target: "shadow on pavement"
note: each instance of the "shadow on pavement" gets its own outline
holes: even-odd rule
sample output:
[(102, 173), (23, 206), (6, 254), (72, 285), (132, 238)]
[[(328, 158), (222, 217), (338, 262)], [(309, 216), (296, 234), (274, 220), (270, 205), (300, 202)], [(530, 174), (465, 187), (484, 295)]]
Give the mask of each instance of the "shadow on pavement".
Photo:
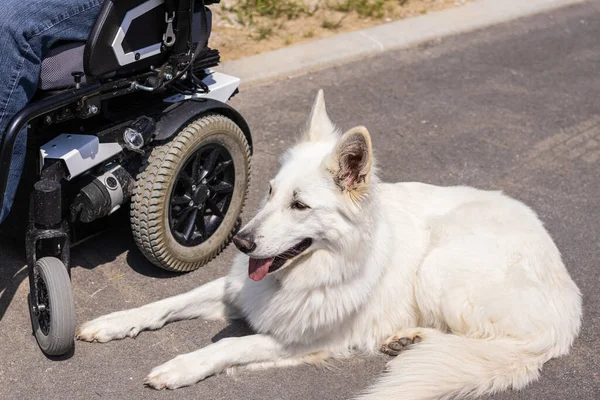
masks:
[(245, 321), (241, 320), (232, 320), (229, 325), (224, 328), (210, 339), (214, 343), (222, 339), (230, 337), (239, 337), (251, 335), (255, 333)]
[[(134, 240), (127, 219), (121, 218), (112, 222), (109, 229), (73, 247), (71, 253), (71, 268), (78, 268), (93, 269), (100, 265), (111, 263), (126, 252), (126, 261), (130, 268), (141, 275), (157, 278), (170, 278), (184, 274), (164, 270), (150, 263), (139, 250)], [(0, 253), (2, 257), (0, 263), (0, 321), (2, 320), (16, 293), (22, 282), (28, 279), (28, 274), (26, 262), (24, 240), (17, 240), (21, 235), (8, 236), (8, 231), (0, 235)]]
[(0, 247), (2, 254), (2, 261), (0, 261), (0, 321), (2, 320), (20, 285), (28, 276), (28, 272), (26, 267), (25, 252), (25, 248), (23, 244), (18, 242), (13, 238), (4, 236), (0, 236)]
[(130, 268), (142, 275), (155, 278), (169, 278), (183, 274), (164, 270), (156, 266), (146, 259), (137, 247), (132, 235), (128, 218), (121, 216), (121, 218), (112, 220), (110, 228), (97, 236), (91, 238), (80, 244), (73, 249), (73, 266), (89, 269), (93, 269), (100, 265), (110, 263), (114, 261), (120, 256), (126, 253), (126, 261)]

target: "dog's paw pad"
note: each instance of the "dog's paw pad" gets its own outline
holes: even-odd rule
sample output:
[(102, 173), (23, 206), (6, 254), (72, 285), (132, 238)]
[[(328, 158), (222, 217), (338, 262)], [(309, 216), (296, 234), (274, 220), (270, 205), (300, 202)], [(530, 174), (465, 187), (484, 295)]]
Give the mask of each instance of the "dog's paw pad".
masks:
[(404, 337), (399, 338), (396, 336), (394, 336), (383, 345), (381, 349), (382, 352), (391, 356), (396, 356), (402, 351), (407, 349), (410, 345), (419, 343), (423, 339), (419, 336), (414, 336), (414, 338)]

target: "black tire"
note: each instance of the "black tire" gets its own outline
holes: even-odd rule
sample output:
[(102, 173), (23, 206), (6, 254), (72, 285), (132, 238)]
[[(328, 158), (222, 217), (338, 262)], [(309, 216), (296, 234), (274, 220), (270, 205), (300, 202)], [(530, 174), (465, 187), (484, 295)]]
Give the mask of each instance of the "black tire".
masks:
[[(180, 132), (167, 144), (154, 148), (144, 168), (137, 178), (132, 198), (130, 219), (134, 238), (138, 246), (147, 259), (163, 269), (182, 272), (195, 270), (204, 265), (221, 252), (230, 241), (239, 225), (239, 220), (247, 195), (250, 172), (250, 149), (244, 133), (233, 121), (223, 115), (207, 115), (191, 123)], [(219, 157), (230, 157), (231, 162), (227, 163), (228, 179), (233, 181), (229, 200), (222, 200), (222, 206), (217, 206), (221, 215), (207, 221), (217, 221), (210, 226), (216, 226), (215, 230), (210, 232), (204, 222), (204, 213), (213, 212), (207, 205), (200, 208), (201, 199), (194, 197), (198, 204), (185, 205), (181, 200), (189, 199), (198, 193), (177, 195), (183, 184), (196, 180), (192, 175), (208, 162), (203, 157), (203, 151), (210, 151), (209, 158), (214, 149), (218, 149)], [(198, 209), (191, 219), (195, 219), (192, 229), (193, 239), (177, 231), (176, 227), (181, 221), (174, 221), (176, 214), (194, 208)], [(223, 179), (213, 175), (207, 184), (204, 202), (210, 202), (213, 179)], [(199, 233), (198, 224), (205, 228), (203, 233)], [(199, 213), (202, 219), (200, 224), (198, 217)], [(183, 204), (180, 209), (175, 204)], [(217, 166), (224, 165), (222, 160)], [(192, 186), (196, 190), (196, 185)]]
[[(76, 323), (75, 308), (71, 282), (66, 267), (59, 258), (49, 257), (38, 259), (34, 267), (35, 284), (37, 289), (35, 294), (30, 294), (30, 310), (33, 332), (42, 351), (47, 355), (56, 356), (65, 354), (73, 349)], [(43, 304), (45, 308), (36, 315), (32, 310), (31, 305)]]

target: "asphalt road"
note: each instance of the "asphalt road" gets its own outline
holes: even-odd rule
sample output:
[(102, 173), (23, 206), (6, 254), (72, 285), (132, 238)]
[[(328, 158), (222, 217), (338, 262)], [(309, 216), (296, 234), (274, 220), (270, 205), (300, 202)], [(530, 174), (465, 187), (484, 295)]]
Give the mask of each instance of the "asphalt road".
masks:
[[(277, 167), (277, 155), (295, 141), (318, 88), (324, 88), (331, 118), (345, 129), (362, 123), (371, 131), (382, 177), (387, 181), (414, 180), (443, 185), (466, 184), (488, 189), (499, 189), (534, 206), (555, 239), (574, 278), (584, 294), (584, 321), (581, 335), (569, 356), (547, 363), (540, 380), (523, 391), (494, 395), (493, 399), (600, 399), (600, 228), (600, 2), (596, 1), (466, 34), (266, 86), (242, 91), (232, 102), (250, 122), (256, 144), (252, 186), (246, 216), (251, 215)], [(27, 286), (22, 249), (0, 242), (0, 399), (173, 399), (344, 399), (367, 385), (384, 368), (385, 356), (335, 363), (336, 368), (324, 371), (310, 366), (214, 377), (194, 386), (176, 391), (158, 392), (142, 387), (143, 378), (152, 368), (181, 353), (192, 351), (220, 338), (248, 332), (243, 326), (201, 321), (179, 322), (156, 332), (141, 334), (138, 338), (101, 345), (78, 343), (72, 357), (53, 361), (43, 356), (31, 335), (26, 303)], [(132, 307), (185, 291), (224, 274), (235, 251), (233, 247), (201, 270), (183, 276), (159, 272), (139, 254), (128, 231), (122, 229), (101, 236), (73, 250), (73, 279), (79, 323), (115, 310)]]

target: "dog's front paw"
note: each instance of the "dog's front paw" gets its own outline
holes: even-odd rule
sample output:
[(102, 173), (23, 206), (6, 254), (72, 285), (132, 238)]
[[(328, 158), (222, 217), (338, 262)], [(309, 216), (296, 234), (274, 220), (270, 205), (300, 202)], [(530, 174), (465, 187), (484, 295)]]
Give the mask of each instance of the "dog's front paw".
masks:
[(158, 390), (165, 389), (175, 389), (191, 385), (200, 381), (220, 371), (213, 367), (198, 358), (194, 353), (190, 353), (179, 356), (153, 369), (147, 377), (144, 383), (147, 386)]
[(81, 325), (76, 334), (76, 339), (91, 342), (107, 342), (113, 340), (122, 339), (126, 337), (136, 337), (142, 328), (141, 325), (141, 320), (138, 310), (128, 310), (109, 314), (87, 322)]

